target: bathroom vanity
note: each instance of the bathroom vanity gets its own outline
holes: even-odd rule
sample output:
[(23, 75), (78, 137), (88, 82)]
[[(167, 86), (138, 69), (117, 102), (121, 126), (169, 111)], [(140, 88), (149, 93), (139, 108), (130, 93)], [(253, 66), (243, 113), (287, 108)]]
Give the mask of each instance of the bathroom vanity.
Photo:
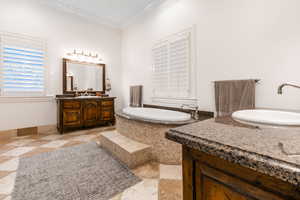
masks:
[(80, 62), (67, 59), (63, 59), (63, 95), (58, 95), (56, 99), (57, 101), (57, 127), (60, 133), (70, 130), (74, 130), (82, 128), (87, 128), (99, 126), (111, 125), (115, 123), (114, 102), (116, 97), (110, 97), (105, 94), (106, 90), (105, 83), (106, 78), (105, 73), (105, 65), (85, 62)]
[(114, 109), (114, 101), (115, 97), (90, 97), (63, 97), (57, 98), (58, 111), (57, 112), (58, 116), (57, 117), (58, 121), (57, 123), (57, 127), (60, 133), (62, 133), (68, 130), (72, 130), (82, 128), (86, 128), (93, 127), (97, 126), (110, 125), (114, 124), (115, 120)]
[(184, 200), (246, 200), (250, 199), (263, 200), (295, 200), (300, 199), (300, 154), (288, 155), (285, 151), (294, 152), (299, 152), (297, 148), (300, 140), (299, 129), (279, 129), (269, 128), (263, 129), (238, 127), (217, 123), (213, 120), (207, 120), (201, 122), (173, 129), (167, 132), (166, 137), (171, 140), (183, 145), (183, 190)]

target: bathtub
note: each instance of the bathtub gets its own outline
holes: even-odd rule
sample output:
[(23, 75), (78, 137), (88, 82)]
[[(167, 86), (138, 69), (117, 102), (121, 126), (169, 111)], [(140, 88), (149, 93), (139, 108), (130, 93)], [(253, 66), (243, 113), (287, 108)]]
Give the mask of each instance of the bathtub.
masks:
[(123, 135), (135, 141), (151, 146), (151, 160), (164, 164), (181, 164), (182, 152), (181, 145), (169, 140), (165, 138), (165, 134), (170, 128), (174, 128), (182, 125), (194, 122), (191, 118), (191, 114), (175, 111), (152, 108), (136, 108), (128, 107), (119, 112), (116, 112), (116, 127), (118, 132)]
[(123, 113), (134, 118), (137, 118), (141, 120), (150, 121), (154, 121), (164, 123), (169, 123), (169, 124), (173, 122), (176, 123), (185, 122), (191, 120), (191, 116), (190, 114), (181, 112), (168, 110), (152, 108), (140, 108), (128, 107), (123, 109)]

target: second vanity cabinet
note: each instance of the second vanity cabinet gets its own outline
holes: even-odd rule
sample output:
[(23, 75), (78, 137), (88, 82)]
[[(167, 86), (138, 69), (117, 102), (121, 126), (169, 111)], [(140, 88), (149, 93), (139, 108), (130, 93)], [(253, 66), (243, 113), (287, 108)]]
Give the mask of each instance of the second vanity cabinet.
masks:
[(300, 200), (300, 193), (298, 187), (270, 176), (265, 175), (233, 163), (229, 162), (217, 157), (183, 146), (183, 186), (184, 200)]
[(114, 124), (115, 119), (114, 114), (114, 97), (96, 98), (91, 98), (88, 97), (84, 98), (57, 98), (58, 109), (57, 113), (58, 115), (57, 119), (58, 119), (57, 127), (60, 133), (62, 133), (68, 130), (72, 130), (80, 128), (85, 128), (99, 126), (103, 125)]

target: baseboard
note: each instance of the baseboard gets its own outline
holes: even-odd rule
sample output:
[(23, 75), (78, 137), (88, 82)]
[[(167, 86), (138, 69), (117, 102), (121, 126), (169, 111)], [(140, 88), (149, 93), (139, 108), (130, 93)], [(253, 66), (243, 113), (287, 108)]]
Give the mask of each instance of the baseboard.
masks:
[(12, 130), (0, 131), (0, 140), (4, 140), (8, 139), (12, 137), (16, 137), (17, 135), (17, 129)]
[(32, 135), (43, 134), (47, 134), (51, 132), (57, 132), (56, 125), (44, 125), (46, 126), (29, 127), (18, 129), (14, 129), (2, 131), (0, 131), (0, 140), (3, 140), (8, 139), (12, 137), (23, 136)]
[(25, 136), (34, 135), (38, 135), (38, 127), (31, 127), (27, 128), (17, 129), (17, 136)]
[(44, 133), (53, 132), (57, 131), (57, 127), (56, 124), (54, 125), (48, 125), (42, 126), (38, 126), (38, 133)]

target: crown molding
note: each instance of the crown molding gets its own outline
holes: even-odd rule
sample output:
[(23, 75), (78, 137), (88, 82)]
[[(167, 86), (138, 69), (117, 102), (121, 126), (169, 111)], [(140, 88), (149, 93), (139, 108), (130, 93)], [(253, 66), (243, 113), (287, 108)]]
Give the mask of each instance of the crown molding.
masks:
[(125, 29), (126, 28), (135, 22), (135, 20), (141, 17), (152, 10), (158, 7), (162, 4), (168, 0), (153, 0), (153, 1), (149, 3), (149, 4), (144, 7), (144, 9), (138, 13), (133, 17), (132, 17), (126, 22), (121, 25), (121, 29)]
[(55, 2), (53, 1), (43, 1), (42, 4), (67, 13), (81, 17), (91, 22), (111, 27), (111, 28), (120, 29), (121, 25), (121, 24), (113, 22), (113, 21), (105, 19), (101, 17), (83, 10), (62, 0), (56, 0)]
[(42, 1), (42, 4), (46, 5), (71, 14), (84, 18), (89, 21), (99, 24), (111, 27), (117, 29), (121, 29), (125, 28), (134, 22), (137, 18), (141, 17), (144, 13), (148, 12), (154, 8), (159, 6), (161, 4), (167, 0), (153, 0), (145, 6), (142, 10), (132, 17), (125, 20), (127, 21), (123, 23), (118, 23), (111, 20), (109, 20), (94, 14), (81, 9), (72, 4), (70, 4), (63, 0), (57, 0), (55, 1)]

